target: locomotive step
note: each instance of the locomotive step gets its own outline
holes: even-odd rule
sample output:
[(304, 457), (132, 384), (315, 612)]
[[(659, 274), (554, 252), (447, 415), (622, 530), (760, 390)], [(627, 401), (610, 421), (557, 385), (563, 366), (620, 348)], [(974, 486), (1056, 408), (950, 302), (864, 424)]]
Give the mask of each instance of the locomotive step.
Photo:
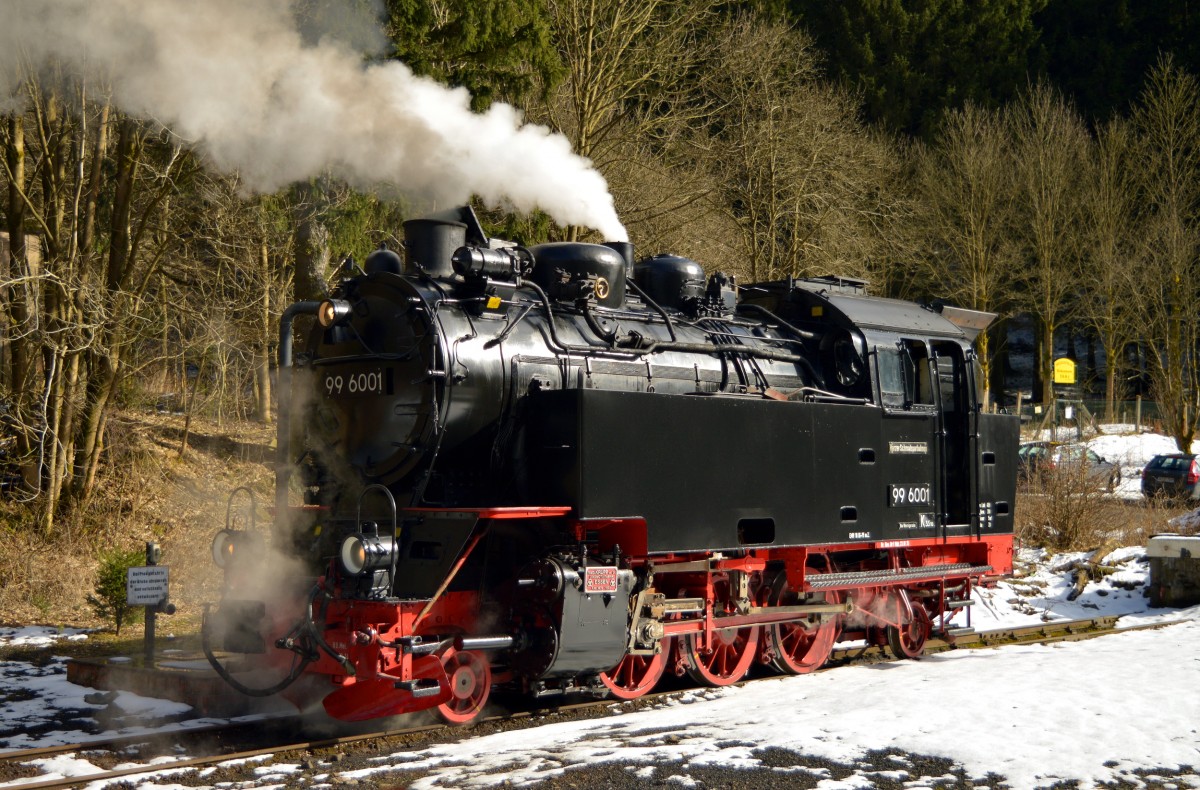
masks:
[(973, 627), (960, 627), (958, 628), (951, 628), (944, 631), (945, 635), (950, 638), (960, 638), (978, 633)]
[(941, 578), (950, 576), (959, 577), (981, 575), (992, 571), (992, 566), (975, 566), (968, 563), (955, 563), (905, 568), (896, 570), (890, 569), (812, 575), (805, 581), (810, 589), (825, 589), (866, 585), (885, 585), (893, 583), (906, 583), (916, 580)]
[(393, 685), (397, 689), (404, 690), (410, 692), (414, 698), (419, 698), (431, 696), (438, 694), (440, 689), (437, 679), (417, 679), (408, 681), (398, 681)]

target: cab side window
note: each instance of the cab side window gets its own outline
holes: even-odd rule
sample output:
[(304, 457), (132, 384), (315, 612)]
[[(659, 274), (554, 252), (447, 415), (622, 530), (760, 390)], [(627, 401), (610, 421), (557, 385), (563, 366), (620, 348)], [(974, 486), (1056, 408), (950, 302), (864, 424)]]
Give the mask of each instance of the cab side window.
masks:
[(903, 365), (910, 362), (899, 346), (878, 346), (876, 350), (879, 384), (882, 404), (885, 408), (898, 409), (903, 409), (911, 399), (906, 392), (906, 379)]
[(904, 349), (903, 354), (907, 358), (906, 373), (906, 380), (910, 402), (915, 405), (929, 407), (935, 404), (934, 394), (930, 378), (929, 363), (929, 354), (924, 342), (913, 340), (904, 340), (903, 345)]

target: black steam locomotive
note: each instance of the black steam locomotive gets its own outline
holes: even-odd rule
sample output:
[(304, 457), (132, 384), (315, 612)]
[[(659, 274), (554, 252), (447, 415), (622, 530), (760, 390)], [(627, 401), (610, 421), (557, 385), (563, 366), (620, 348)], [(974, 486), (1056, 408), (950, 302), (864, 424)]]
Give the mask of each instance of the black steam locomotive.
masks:
[[(226, 572), (226, 596), (204, 627), (211, 662), (240, 691), (320, 698), (332, 716), (354, 720), (431, 708), (453, 723), (473, 720), (498, 684), (539, 695), (578, 692), (639, 697), (669, 671), (713, 686), (736, 682), (756, 665), (796, 674), (821, 666), (840, 637), (888, 644), (898, 656), (917, 657), (932, 632), (954, 637), (949, 619), (970, 602), (971, 586), (1011, 571), (1017, 419), (980, 411), (972, 340), (993, 316), (867, 296), (862, 281), (831, 277), (739, 285), (687, 259), (664, 254), (636, 261), (630, 244), (551, 243), (526, 248), (486, 237), (469, 208), (406, 222), (406, 260), (383, 248), (347, 270), (332, 300), (291, 305), (281, 324), (279, 452), (274, 525), (269, 542), (252, 530), (223, 529), (214, 542), (214, 556)], [(257, 687), (230, 671), (216, 650), (253, 654), (278, 670), (279, 682)], [(293, 354), (293, 322), (311, 315), (306, 343)]]

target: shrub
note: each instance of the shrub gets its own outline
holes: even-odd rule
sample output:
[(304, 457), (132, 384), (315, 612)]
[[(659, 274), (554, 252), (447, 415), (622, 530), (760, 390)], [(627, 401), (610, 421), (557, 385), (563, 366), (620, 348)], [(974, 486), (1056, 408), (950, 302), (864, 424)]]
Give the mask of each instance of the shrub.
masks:
[(1052, 551), (1088, 551), (1113, 542), (1123, 546), (1143, 545), (1152, 534), (1172, 530), (1168, 523), (1170, 518), (1187, 510), (1155, 500), (1124, 500), (1107, 494), (1078, 467), (1068, 467), (1037, 475), (1021, 484), (1018, 489), (1015, 532), (1018, 539), (1025, 546), (1046, 548)]
[(113, 621), (118, 635), (124, 622), (139, 622), (143, 614), (142, 607), (129, 605), (126, 598), (127, 582), (127, 572), (129, 568), (142, 566), (146, 558), (143, 551), (114, 548), (101, 553), (94, 594), (88, 594), (87, 600), (96, 616), (101, 619)]

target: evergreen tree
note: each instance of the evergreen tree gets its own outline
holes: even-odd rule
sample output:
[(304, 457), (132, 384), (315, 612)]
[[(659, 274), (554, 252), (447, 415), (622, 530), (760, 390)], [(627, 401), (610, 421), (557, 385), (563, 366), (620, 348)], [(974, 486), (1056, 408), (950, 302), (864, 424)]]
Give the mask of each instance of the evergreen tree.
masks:
[(827, 55), (829, 76), (843, 80), (861, 93), (866, 119), (882, 123), (891, 130), (920, 135), (930, 135), (945, 108), (960, 108), (967, 100), (984, 107), (995, 107), (1013, 98), (1028, 83), (1028, 69), (1039, 34), (1032, 20), (1047, 0), (790, 0), (793, 17), (807, 29)]
[(552, 41), (549, 23), (541, 0), (386, 0), (388, 34), (393, 46), (391, 55), (420, 74), (430, 76), (452, 85), (465, 87), (471, 94), (475, 110), (486, 109), (494, 100), (521, 105), (528, 98), (545, 93), (561, 78), (562, 68)]
[(1178, 66), (1193, 73), (1200, 71), (1200, 9), (1188, 0), (1049, 0), (1044, 9), (1035, 16), (1035, 22), (1042, 31), (1038, 59), (1042, 69), (1057, 86), (1073, 98), (1086, 118), (1093, 123), (1101, 122), (1115, 114), (1128, 114), (1159, 54), (1170, 53)]

